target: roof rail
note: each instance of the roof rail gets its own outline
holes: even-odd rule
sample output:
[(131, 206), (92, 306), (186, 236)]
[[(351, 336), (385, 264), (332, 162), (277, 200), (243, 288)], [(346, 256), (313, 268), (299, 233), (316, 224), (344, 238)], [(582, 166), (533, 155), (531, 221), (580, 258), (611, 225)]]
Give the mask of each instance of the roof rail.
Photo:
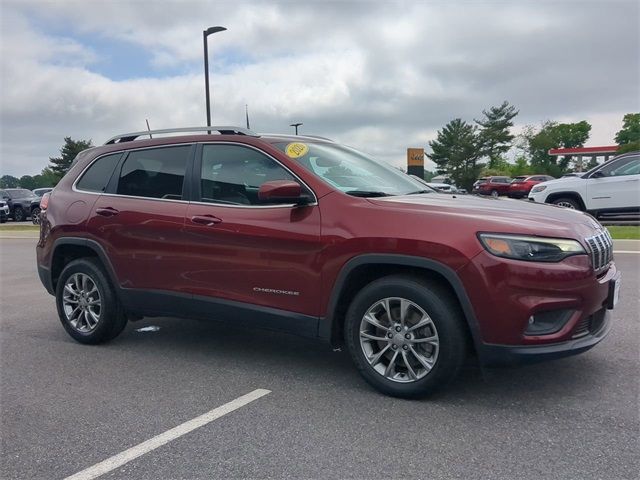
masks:
[(136, 140), (138, 137), (147, 136), (151, 137), (154, 134), (161, 134), (187, 132), (218, 132), (219, 134), (236, 135), (259, 136), (251, 130), (245, 128), (232, 126), (206, 126), (204, 127), (191, 127), (155, 130), (134, 132), (117, 135), (111, 138), (105, 142), (105, 145), (127, 142)]
[(294, 137), (304, 139), (304, 138), (324, 140), (330, 142), (335, 143), (335, 141), (329, 138), (321, 136), (315, 135), (301, 135), (289, 134), (267, 133), (263, 133), (259, 134), (262, 136), (279, 137)]

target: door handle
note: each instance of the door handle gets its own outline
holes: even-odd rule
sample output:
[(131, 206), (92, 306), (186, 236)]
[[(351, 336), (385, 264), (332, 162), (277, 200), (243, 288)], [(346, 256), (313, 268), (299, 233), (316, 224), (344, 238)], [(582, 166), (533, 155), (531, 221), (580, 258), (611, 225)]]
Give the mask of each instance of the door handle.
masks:
[(120, 211), (116, 209), (111, 207), (105, 207), (103, 208), (97, 208), (96, 211), (97, 214), (105, 217), (109, 217), (117, 215)]
[(222, 221), (221, 219), (212, 215), (197, 215), (190, 218), (193, 223), (208, 226), (214, 226)]

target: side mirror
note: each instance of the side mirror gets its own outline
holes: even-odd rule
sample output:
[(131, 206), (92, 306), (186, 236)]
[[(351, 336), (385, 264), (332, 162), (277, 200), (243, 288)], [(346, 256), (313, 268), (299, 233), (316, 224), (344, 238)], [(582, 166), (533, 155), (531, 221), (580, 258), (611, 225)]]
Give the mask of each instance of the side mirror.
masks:
[(300, 184), (294, 181), (282, 180), (272, 181), (263, 183), (259, 188), (258, 193), (258, 198), (261, 202), (270, 204), (281, 203), (292, 203), (302, 205), (309, 203), (309, 197), (305, 195), (302, 195), (302, 188)]

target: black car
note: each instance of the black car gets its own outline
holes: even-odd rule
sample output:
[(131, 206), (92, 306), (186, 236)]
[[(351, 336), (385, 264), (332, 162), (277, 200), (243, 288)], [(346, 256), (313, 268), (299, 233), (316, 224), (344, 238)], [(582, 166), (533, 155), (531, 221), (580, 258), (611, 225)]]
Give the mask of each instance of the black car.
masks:
[(6, 202), (9, 207), (9, 217), (14, 219), (17, 222), (23, 221), (32, 215), (32, 211), (35, 205), (39, 206), (40, 199), (34, 194), (30, 190), (18, 188), (7, 188), (9, 189), (0, 190), (0, 200)]

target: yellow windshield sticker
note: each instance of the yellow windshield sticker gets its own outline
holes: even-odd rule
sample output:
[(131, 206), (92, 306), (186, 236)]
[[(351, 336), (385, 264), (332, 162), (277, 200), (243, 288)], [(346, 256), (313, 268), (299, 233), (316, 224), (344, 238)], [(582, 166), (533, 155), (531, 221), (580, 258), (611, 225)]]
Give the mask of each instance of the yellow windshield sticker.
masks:
[(307, 145), (303, 143), (291, 143), (286, 146), (285, 154), (291, 158), (299, 158), (303, 156), (308, 153), (309, 149)]

